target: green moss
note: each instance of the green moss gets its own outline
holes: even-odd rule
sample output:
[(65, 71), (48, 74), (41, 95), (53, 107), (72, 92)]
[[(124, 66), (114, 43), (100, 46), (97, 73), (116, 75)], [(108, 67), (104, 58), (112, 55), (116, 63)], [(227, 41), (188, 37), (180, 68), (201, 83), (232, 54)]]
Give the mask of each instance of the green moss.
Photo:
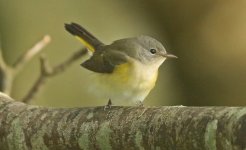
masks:
[(246, 108), (243, 108), (239, 110), (235, 113), (236, 118), (235, 116), (235, 118), (238, 120), (239, 119), (246, 114)]
[(99, 128), (99, 132), (98, 130), (96, 137), (97, 142), (99, 145), (100, 149), (105, 150), (111, 150), (112, 148), (110, 142), (110, 138), (111, 138), (110, 136), (112, 131), (111, 130), (109, 126), (109, 122), (105, 122), (101, 124)]
[(135, 142), (138, 148), (140, 149), (144, 149), (142, 146), (142, 138), (143, 140), (142, 133), (139, 131), (138, 130), (135, 136)]
[(90, 119), (93, 117), (93, 113), (91, 111), (87, 116), (87, 117), (85, 118)]
[(25, 144), (25, 136), (22, 129), (23, 128), (19, 118), (17, 118), (13, 120), (10, 127), (9, 133), (7, 137), (8, 145), (9, 149), (23, 149), (23, 150), (27, 149), (26, 145)]
[(214, 120), (210, 122), (209, 121), (206, 128), (205, 137), (205, 145), (207, 149), (212, 150), (216, 150), (216, 136), (217, 126), (218, 120)]
[(80, 148), (84, 150), (88, 150), (89, 148), (89, 135), (87, 129), (88, 131), (89, 125), (88, 124), (84, 124), (83, 126), (84, 134), (81, 135), (78, 139), (78, 143)]
[(31, 145), (32, 145), (32, 149), (39, 150), (48, 150), (48, 148), (45, 144), (44, 139), (44, 135), (47, 131), (49, 126), (45, 124), (43, 124), (43, 126), (34, 134), (30, 137)]

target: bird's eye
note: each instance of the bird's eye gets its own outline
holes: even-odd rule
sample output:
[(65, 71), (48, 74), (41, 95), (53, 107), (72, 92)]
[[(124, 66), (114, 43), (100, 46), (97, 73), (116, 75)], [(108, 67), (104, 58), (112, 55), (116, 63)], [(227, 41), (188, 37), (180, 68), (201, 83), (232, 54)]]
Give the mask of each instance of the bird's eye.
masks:
[(154, 54), (157, 52), (156, 49), (150, 49), (150, 51), (153, 55)]

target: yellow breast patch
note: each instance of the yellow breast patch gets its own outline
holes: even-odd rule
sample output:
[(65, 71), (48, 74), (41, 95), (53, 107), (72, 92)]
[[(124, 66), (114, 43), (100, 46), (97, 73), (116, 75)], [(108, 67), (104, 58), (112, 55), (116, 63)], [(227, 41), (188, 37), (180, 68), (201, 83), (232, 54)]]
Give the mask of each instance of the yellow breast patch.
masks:
[(147, 66), (137, 65), (136, 67), (136, 63), (134, 66), (134, 63), (129, 62), (117, 66), (114, 71), (110, 76), (111, 76), (111, 80), (113, 80), (118, 83), (122, 86), (129, 86), (129, 88), (134, 87), (140, 90), (142, 89), (142, 90), (146, 89), (147, 90), (152, 89), (155, 85), (155, 83), (157, 79), (158, 74), (158, 70), (156, 70), (153, 72), (154, 71), (150, 69), (149, 70)]
[(131, 72), (132, 68), (130, 67), (132, 67), (131, 63), (126, 63), (116, 66), (111, 76), (116, 80), (120, 82), (125, 82), (129, 81), (129, 80), (131, 76)]

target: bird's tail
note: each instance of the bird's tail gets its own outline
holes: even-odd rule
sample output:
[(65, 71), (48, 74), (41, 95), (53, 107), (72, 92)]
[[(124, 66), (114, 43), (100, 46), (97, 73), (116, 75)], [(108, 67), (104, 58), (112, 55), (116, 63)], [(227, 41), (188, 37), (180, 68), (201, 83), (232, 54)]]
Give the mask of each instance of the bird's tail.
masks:
[(94, 52), (98, 46), (103, 45), (105, 45), (94, 36), (84, 28), (78, 24), (74, 23), (70, 23), (72, 24), (65, 24), (65, 29), (70, 33), (73, 35), (83, 43), (85, 47), (89, 49), (90, 51)]

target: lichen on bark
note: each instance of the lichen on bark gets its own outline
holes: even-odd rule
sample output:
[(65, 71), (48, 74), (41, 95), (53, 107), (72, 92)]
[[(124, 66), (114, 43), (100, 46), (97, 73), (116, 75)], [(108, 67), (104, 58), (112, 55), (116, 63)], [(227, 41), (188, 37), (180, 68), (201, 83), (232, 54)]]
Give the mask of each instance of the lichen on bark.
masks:
[(115, 106), (110, 109), (104, 110), (104, 107), (84, 108), (50, 108), (28, 105), (15, 101), (4, 95), (0, 94), (0, 140), (1, 150), (27, 150), (31, 149), (38, 150), (44, 150), (57, 149), (61, 150), (72, 149), (124, 149), (128, 150), (133, 149), (146, 149), (169, 150), (178, 149), (187, 150), (195, 149), (199, 150), (208, 149), (219, 149), (217, 150), (230, 149), (241, 150), (246, 148), (246, 107), (176, 107), (125, 107)]

